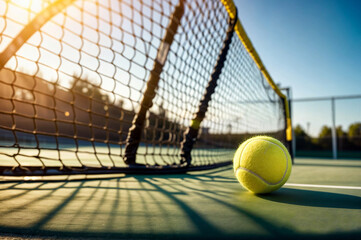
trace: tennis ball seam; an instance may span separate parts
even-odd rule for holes
[[[277,185],[281,183],[285,177],[288,171],[288,164],[289,160],[287,155],[283,148],[277,144],[272,142],[268,140],[262,139],[253,139],[246,144],[242,150],[239,161],[239,164],[241,164],[242,158],[244,151],[250,143],[257,140],[260,141],[260,140],[268,142],[275,145],[281,149],[285,155],[286,159],[286,168],[281,180],[275,183],[271,183],[267,181],[260,176],[254,172],[241,166],[237,168],[236,173],[237,175],[239,170],[244,170],[254,175],[267,184],[273,186]]]
[[[276,183],[271,183],[267,181],[259,175],[252,171],[248,169],[242,167],[238,167],[240,168],[237,168],[236,173],[237,176],[239,174],[237,173],[241,170],[243,170],[257,177],[268,185],[275,186],[281,183],[283,179],[280,181]]]

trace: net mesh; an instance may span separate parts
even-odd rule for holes
[[[63,6],[38,29],[4,62],[0,72],[0,167],[4,175],[19,168],[28,171],[33,168],[48,169],[112,169],[128,167],[124,161],[124,151],[129,130],[138,111],[155,61],[174,10],[179,2],[172,0],[130,1],[63,1]],[[184,13],[181,19],[163,67],[153,104],[147,113],[141,140],[137,153],[137,162],[151,166],[172,166],[180,164],[180,147],[184,133],[197,110],[225,38],[229,16],[221,1],[193,1],[184,1]],[[268,84],[236,34],[234,34],[227,59],[200,130],[198,140],[192,153],[193,159],[192,166],[209,166],[224,162],[230,162],[235,149],[240,142],[249,136],[263,134],[272,135],[285,142],[285,129],[284,108],[281,100]],[[0,49],[3,59],[11,52],[12,42],[24,38],[23,29],[28,28],[28,32],[50,13],[45,10],[61,1],[0,1]]]

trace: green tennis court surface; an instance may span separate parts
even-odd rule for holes
[[[0,186],[0,237],[41,238],[125,238],[129,239],[156,238],[164,239],[207,238],[287,238],[361,238],[361,161],[297,159],[287,185],[280,190],[271,194],[257,196],[247,192],[240,186],[233,175],[231,166],[209,171],[177,175],[119,175],[111,179],[46,182],[3,182]]]

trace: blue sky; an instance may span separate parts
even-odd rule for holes
[[[273,79],[284,87],[288,86],[292,88],[294,98],[345,95],[354,94],[361,94],[361,0],[274,0],[270,1],[264,0],[235,0],[238,10],[240,19],[247,33]],[[294,105],[294,120],[306,128],[307,122],[310,122],[311,133],[316,134],[322,123],[330,125],[331,119],[330,102],[312,104],[298,103]],[[361,120],[361,104],[361,100],[348,103],[337,103],[336,114],[336,125],[342,124],[346,129],[349,123]]]

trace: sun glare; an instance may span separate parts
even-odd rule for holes
[[[11,0],[11,2],[18,6],[36,13],[41,11],[43,7],[43,6],[46,1],[42,0]]]

